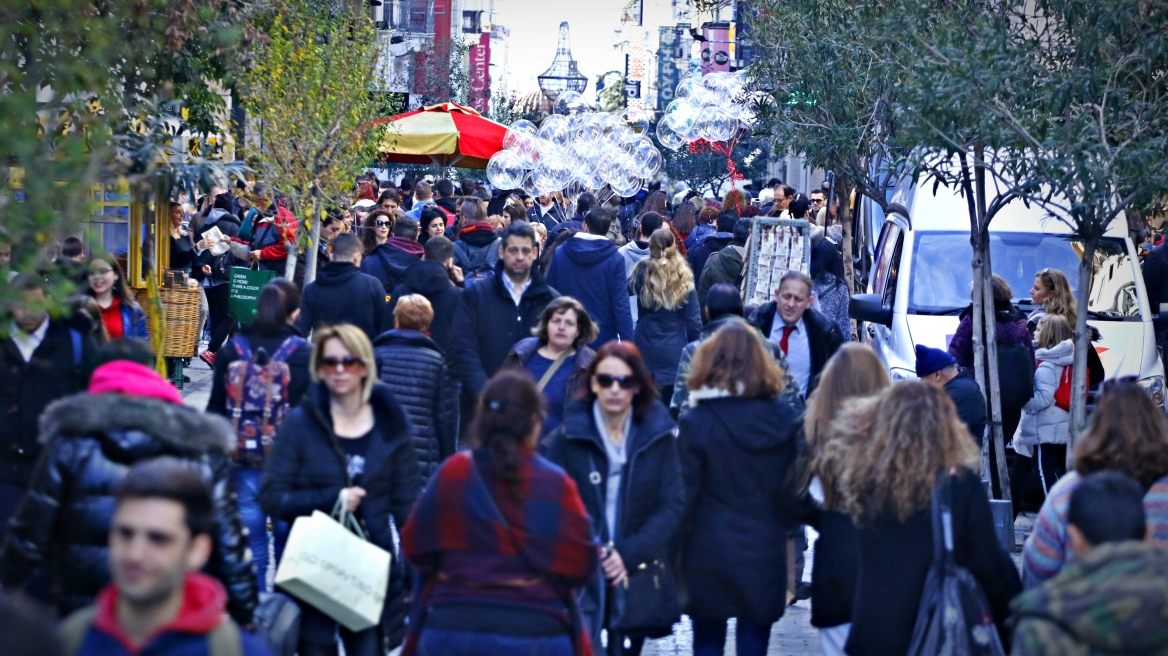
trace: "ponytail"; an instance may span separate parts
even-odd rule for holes
[[[512,494],[519,496],[521,481],[520,471],[521,459],[520,450],[528,436],[541,424],[545,416],[543,398],[530,375],[523,371],[504,370],[489,380],[481,395],[477,412],[469,431],[468,440],[473,446],[485,447],[489,453],[496,476],[505,482]]]

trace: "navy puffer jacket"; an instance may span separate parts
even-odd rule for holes
[[[448,369],[444,355],[434,341],[424,333],[415,330],[395,329],[381,334],[374,343],[375,356],[380,380],[388,387],[409,416],[411,424],[411,435],[425,482],[437,470],[442,462],[455,451],[459,417],[458,382]]]

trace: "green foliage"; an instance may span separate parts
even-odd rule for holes
[[[754,134],[771,137],[778,154],[797,153],[812,167],[834,169],[844,194],[854,188],[884,206],[884,189],[890,179],[886,172],[897,155],[895,143],[899,118],[894,104],[898,93],[898,67],[891,51],[881,46],[888,37],[881,21],[882,4],[870,5],[839,0],[762,0],[751,5],[757,11],[751,22],[757,57],[748,72],[752,87],[765,92],[754,105],[758,120]]]
[[[289,0],[271,19],[268,42],[258,49],[253,67],[243,79],[242,93],[251,114],[262,123],[262,146],[254,160],[260,177],[287,200],[300,218],[299,245],[305,246],[316,221],[312,207],[341,204],[342,195],[352,190],[353,181],[374,158],[384,127],[374,124],[382,102],[369,88],[379,56],[372,23],[364,14],[341,13],[329,16],[312,0]],[[290,258],[290,269],[294,264],[294,254]]]
[[[179,132],[212,132],[224,101],[209,85],[231,83],[257,34],[247,25],[254,4],[245,1],[175,0],[39,0],[35,2],[10,2],[0,5],[0,177],[0,232],[15,245],[13,269],[30,273],[47,257],[41,248],[66,235],[78,233],[78,222],[89,215],[93,184],[126,180],[135,191],[194,175],[206,180],[225,179],[226,169],[210,160],[192,157],[170,168],[156,158]],[[10,297],[6,277],[0,277],[0,321],[4,322]],[[173,114],[165,130],[151,128],[166,113]],[[185,152],[185,144],[174,145],[175,152]]]
[[[683,146],[676,151],[664,147],[658,143],[654,136],[654,143],[663,155],[663,173],[671,179],[685,181],[691,188],[700,193],[708,191],[720,200],[722,188],[730,179],[726,156],[706,146]],[[766,146],[758,139],[747,139],[742,141],[732,153],[734,162],[739,173],[747,180],[765,176],[767,161]]]

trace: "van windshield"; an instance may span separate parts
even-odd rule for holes
[[[910,289],[909,312],[921,314],[951,314],[969,305],[972,280],[972,250],[968,232],[921,232],[916,234]],[[991,262],[994,271],[1010,284],[1014,302],[1027,307],[1035,274],[1044,268],[1060,269],[1067,276],[1073,292],[1077,287],[1081,245],[1067,236],[1036,233],[990,233]],[[1136,266],[1130,259],[1123,239],[1105,238],[1100,241],[1095,254],[1094,277],[1088,305],[1093,319],[1111,320],[1141,316],[1135,282]]]

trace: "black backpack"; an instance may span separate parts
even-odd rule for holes
[[[908,656],[1006,656],[992,618],[992,614],[983,591],[972,573],[955,563],[953,548],[952,517],[952,476],[943,470],[938,474],[932,493],[932,519],[934,550],[934,559],[925,583]]]
[[[1035,362],[1027,345],[1023,343],[1008,344],[997,340],[997,358],[1001,407],[1005,409],[1021,409],[1034,395]],[[1012,436],[1006,436],[1007,440]]]

